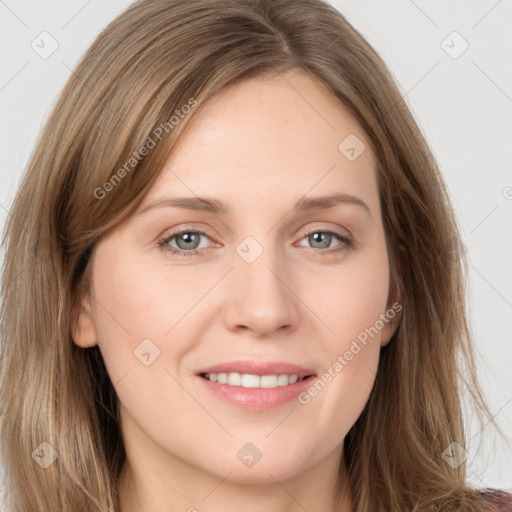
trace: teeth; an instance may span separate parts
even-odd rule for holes
[[[256,388],[261,387],[261,379],[259,376],[248,374],[242,374],[241,376],[240,383],[241,381],[241,386],[247,388]]]
[[[242,382],[241,374],[235,372],[233,373],[228,373],[227,376],[227,384],[234,386],[241,386]]]
[[[237,372],[230,373],[212,373],[204,375],[208,380],[222,384],[226,384],[234,386],[239,386],[247,388],[274,388],[291,384],[302,381],[305,377],[298,377],[298,375],[265,375],[261,376],[250,374],[241,374]]]

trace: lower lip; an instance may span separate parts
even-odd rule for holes
[[[274,408],[282,405],[297,397],[302,392],[306,390],[314,380],[315,376],[310,376],[298,382],[284,386],[280,386],[273,388],[248,388],[213,382],[203,377],[197,376],[208,390],[217,396],[235,406],[243,409],[254,410],[265,410]]]

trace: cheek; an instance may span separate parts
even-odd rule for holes
[[[333,434],[332,443],[336,442],[338,432],[348,432],[364,408],[374,383],[378,365],[381,338],[384,327],[390,319],[386,314],[389,283],[388,261],[384,249],[369,255],[367,259],[355,260],[351,266],[347,265],[324,281],[323,295],[318,288],[316,294],[309,294],[311,309],[318,311],[324,325],[329,329],[322,338],[322,347],[325,352],[325,365],[319,378],[309,389],[301,402],[307,407],[311,407],[311,416],[316,417],[319,424],[329,424],[334,427],[327,435]]]
[[[194,315],[193,307],[205,292],[206,286],[191,286],[191,273],[186,279],[183,273],[171,273],[160,265],[148,264],[136,258],[121,257],[118,253],[117,257],[97,259],[99,264],[95,267],[94,314],[100,349],[111,380],[122,403],[132,417],[144,422],[144,418],[157,418],[165,425],[175,425],[178,430],[183,427],[183,418],[194,417],[201,413],[177,383],[179,362],[195,345],[194,334],[197,330],[197,319]],[[180,406],[180,422],[176,422],[171,408],[161,406],[167,400]],[[116,266],[108,265],[111,259],[116,259]]]
[[[367,402],[374,384],[378,366],[382,325],[380,319],[385,312],[386,295],[371,286],[358,286],[358,296],[347,292],[342,294],[337,304],[339,308],[337,315],[334,309],[328,321],[336,334],[324,337],[325,365],[311,386],[299,397],[299,403],[306,409],[310,424],[321,433],[325,450],[333,449],[350,430],[362,412]]]
[[[199,291],[190,286],[185,286],[177,280],[168,280],[164,269],[143,263],[141,258],[127,256],[117,251],[99,251],[93,268],[94,296],[93,304],[94,320],[100,348],[113,382],[123,376],[127,371],[144,366],[144,362],[153,361],[150,367],[157,367],[161,362],[164,349],[173,335],[173,331],[181,328],[182,322],[186,324],[186,313]],[[181,344],[179,340],[173,344],[173,351],[179,352]]]
[[[312,310],[317,314],[326,330],[324,341],[332,361],[338,354],[349,350],[352,340],[360,335],[364,339],[364,333],[375,324],[386,311],[389,286],[389,278],[388,261],[384,249],[367,254],[359,259],[355,257],[322,276],[311,276],[304,279],[303,284],[303,296]],[[379,347],[381,324],[379,333],[372,338],[372,343]],[[314,281],[316,286],[311,286]]]
[[[173,270],[165,264],[165,259],[156,263],[143,255],[133,254],[129,256],[116,251],[106,252],[98,254],[93,277],[95,283],[96,311],[95,319],[106,340],[125,339],[128,335],[132,344],[145,338],[163,339],[199,300],[209,285],[195,278],[192,271],[186,272],[177,268]]]

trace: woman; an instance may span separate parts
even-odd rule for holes
[[[470,488],[466,481],[466,457],[460,392],[467,388],[481,417],[493,422],[472,369],[474,355],[464,311],[464,268],[453,211],[436,163],[382,60],[337,10],[320,0],[270,1],[183,1],[143,0],[132,5],[100,34],[71,76],[41,136],[13,206],[5,234],[6,254],[2,285],[1,435],[9,511],[238,510],[431,511],[512,510],[509,494]]]

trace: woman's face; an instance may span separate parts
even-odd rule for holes
[[[84,298],[80,326],[74,329],[74,342],[82,348],[98,344],[119,398],[123,433],[131,465],[183,474],[196,471],[237,482],[274,482],[296,477],[314,469],[336,473],[342,454],[342,441],[365,406],[375,380],[380,348],[391,339],[392,300],[388,300],[389,281],[388,260],[378,192],[375,161],[365,135],[341,106],[308,75],[294,70],[270,79],[252,79],[225,89],[203,108],[137,212],[98,242],[91,260],[91,293]],[[340,199],[309,202],[337,194]],[[170,205],[181,197],[181,205]],[[212,381],[200,373],[210,373]]]

